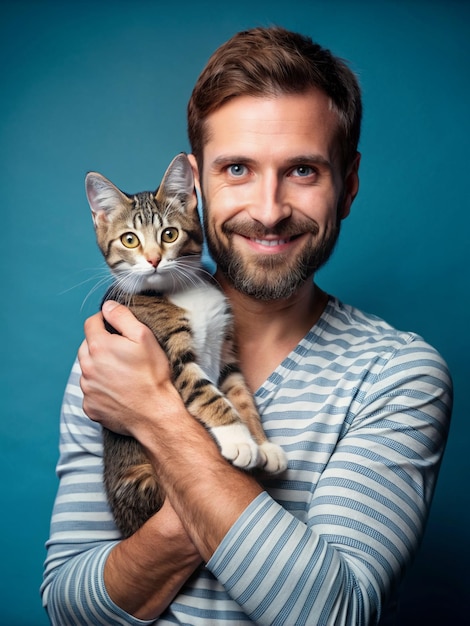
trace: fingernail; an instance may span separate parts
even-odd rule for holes
[[[117,302],[110,300],[106,300],[108,301],[105,301],[102,308],[103,312],[110,312],[119,305],[118,304]]]

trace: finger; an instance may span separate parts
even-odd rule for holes
[[[100,332],[105,332],[105,329],[102,312],[98,312],[86,319],[84,325],[85,335],[87,339],[90,334],[92,335],[97,334]]]
[[[138,320],[128,308],[112,300],[108,300],[103,305],[102,312],[105,319],[118,333],[132,341],[139,342],[141,341],[143,334],[148,333],[148,328]]]
[[[77,355],[80,368],[80,383],[79,383],[83,393],[85,394],[86,389],[84,387],[84,383],[89,377],[92,365],[89,348],[87,340],[84,340],[80,346]]]
[[[84,340],[80,346],[78,350],[78,357],[79,363],[89,355],[88,344],[86,340]]]

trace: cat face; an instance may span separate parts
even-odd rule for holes
[[[191,167],[186,155],[181,154],[174,158],[167,171],[157,192],[141,192],[132,196],[125,194],[100,174],[92,172],[86,176],[86,191],[92,214],[98,243],[107,263],[117,280],[117,287],[124,293],[132,294],[148,290],[162,292],[174,291],[190,281],[200,267],[200,257],[202,245],[202,230],[197,211],[197,204]]]

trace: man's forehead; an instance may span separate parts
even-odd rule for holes
[[[286,158],[295,159],[299,156],[315,154],[327,161],[332,161],[333,145],[337,141],[339,121],[338,115],[331,107],[329,97],[321,92],[313,91],[307,93],[265,98],[246,96],[234,98],[212,113],[205,121],[206,140],[204,146],[204,161],[227,158],[238,155],[248,158],[259,158],[260,153],[267,154],[282,153]]]

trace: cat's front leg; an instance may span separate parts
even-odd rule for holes
[[[258,467],[264,471],[273,474],[277,474],[286,470],[287,466],[287,459],[284,450],[279,445],[275,444],[268,440],[267,440],[259,445],[259,460]]]
[[[277,474],[283,472],[287,467],[287,460],[284,450],[278,445],[273,443],[268,440],[262,426],[260,417],[251,393],[250,392],[236,362],[232,361],[224,370],[226,375],[222,376],[220,384],[222,390],[233,405],[237,411],[243,424],[248,428],[252,436],[258,444],[258,468],[270,474]]]
[[[247,427],[241,423],[233,423],[209,428],[219,446],[222,456],[228,460],[234,465],[242,469],[248,470],[259,466],[262,462],[262,458],[260,454],[260,449],[253,439]]]
[[[245,469],[251,469],[259,465],[260,459],[258,445],[247,426],[241,420],[237,411],[232,404],[211,381],[204,377],[204,373],[196,362],[190,360],[184,363],[177,359],[173,367],[175,385],[181,396],[189,412],[201,422],[212,434],[219,446],[222,455],[236,466]],[[189,350],[186,355],[190,354]]]

